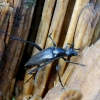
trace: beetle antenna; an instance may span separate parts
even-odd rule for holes
[[[22,40],[21,38],[17,38],[14,36],[12,36],[2,30],[0,30],[1,33],[3,33],[11,38],[11,39],[19,41],[24,42],[31,44],[36,47],[40,52],[42,49],[40,46],[35,43],[30,41]]]
[[[94,5],[89,3],[83,7],[79,15],[77,20],[75,29],[74,33],[73,42],[71,48],[74,48],[74,40],[75,34],[77,27],[79,19],[84,9],[89,6],[93,6]]]

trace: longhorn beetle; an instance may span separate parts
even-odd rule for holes
[[[32,68],[30,67],[38,66],[38,67],[29,71],[28,70],[28,74],[33,74],[33,72],[39,70],[43,68],[48,64],[56,60],[57,60],[58,63],[58,59],[61,58],[66,62],[79,65],[81,66],[85,66],[82,64],[81,64],[74,62],[69,61],[65,58],[63,57],[67,56],[70,57],[74,56],[78,56],[78,52],[74,50],[78,50],[80,49],[75,49],[74,46],[74,44],[69,44],[69,43],[63,48],[57,47],[55,43],[51,37],[51,33],[48,37],[50,38],[53,44],[53,46],[45,49],[34,55],[33,55],[25,65],[26,66],[28,67],[26,68]],[[57,64],[56,69],[59,79],[61,86],[64,87],[61,81],[61,80],[58,70],[58,66]],[[26,81],[28,81],[34,76],[32,76]],[[82,9],[81,13],[83,10],[87,5]],[[68,48],[68,45],[70,45],[70,48]],[[78,18],[79,21],[79,18],[81,14],[80,14]],[[76,32],[76,29],[75,30]],[[75,36],[75,33],[74,34]]]
[[[1,32],[7,35],[12,39],[28,43],[34,45],[40,52],[32,56],[29,60],[25,65],[25,67],[26,65],[28,69],[29,68],[33,67],[37,65],[38,67],[29,71],[28,74],[32,74],[33,75],[33,72],[43,68],[48,64],[56,60],[57,60],[58,63],[58,59],[61,58],[66,62],[79,65],[81,66],[85,66],[82,64],[81,64],[74,62],[69,61],[65,58],[63,57],[67,56],[70,57],[74,56],[78,56],[78,52],[74,50],[78,50],[80,49],[75,49],[74,46],[74,44],[69,44],[69,43],[63,48],[57,47],[55,43],[51,37],[51,34],[48,36],[51,40],[53,44],[53,46],[46,49],[42,50],[40,46],[32,42],[20,39],[21,38],[17,38],[13,36],[11,36],[5,32],[1,30],[0,31]],[[58,65],[57,63],[56,69],[59,79],[61,86],[64,87],[61,81],[61,80],[58,70]],[[93,4],[87,4],[82,10],[80,14],[79,15],[77,22],[78,23],[79,18],[84,8],[88,7],[86,6],[90,6]],[[26,82],[30,80],[33,76],[32,75]],[[68,45],[70,45],[70,48],[68,48]],[[77,28],[77,23],[76,26]],[[76,32],[76,27],[75,30]],[[75,36],[75,33],[74,34]],[[42,64],[44,65],[41,65]]]

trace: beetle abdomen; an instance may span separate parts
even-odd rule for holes
[[[33,66],[41,64],[55,57],[54,56],[54,55],[52,51],[56,48],[55,47],[51,47],[49,48],[48,48],[44,50],[43,50],[40,52],[32,56],[29,60],[25,65],[26,66]]]

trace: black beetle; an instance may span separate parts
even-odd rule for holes
[[[65,61],[71,63],[79,65],[80,65],[84,66],[82,64],[71,62],[64,58],[66,56],[70,57],[75,56],[79,55],[78,54],[78,52],[74,50],[80,50],[78,49],[74,49],[72,45],[68,43],[64,49],[60,47],[57,47],[54,41],[52,40],[50,35],[51,35],[50,33],[49,37],[52,41],[53,42],[53,46],[43,50],[36,54],[32,56],[29,60],[25,65],[25,66],[29,66],[30,69],[30,66],[34,66],[39,65],[43,63],[45,63],[45,64],[41,66],[47,65],[47,64],[56,60],[60,58],[64,59]],[[68,45],[71,45],[71,47],[67,49]],[[33,71],[35,70],[34,68]]]
[[[52,40],[53,46],[43,50],[36,54],[32,56],[29,60],[25,65],[25,66],[29,66],[26,68],[30,68],[33,67],[37,65],[38,67],[29,71],[28,74],[33,74],[33,72],[43,68],[48,64],[56,60],[58,61],[59,58],[61,58],[65,61],[69,63],[75,64],[83,66],[85,65],[74,62],[71,62],[69,61],[65,58],[63,57],[68,56],[66,57],[78,56],[78,52],[74,50],[78,50],[80,49],[76,49],[72,47],[74,46],[68,43],[64,49],[59,47],[57,47],[55,43],[51,37],[51,33],[49,36],[49,38]],[[58,70],[58,64],[56,67],[56,70],[58,74],[59,80],[61,84],[62,87],[64,87],[61,81]],[[70,45],[70,48],[68,48],[68,45]],[[29,81],[31,77],[27,80],[28,81]]]

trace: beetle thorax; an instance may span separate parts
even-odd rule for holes
[[[54,49],[53,52],[54,56],[56,57],[65,55],[65,50],[61,48],[58,48],[58,47]]]
[[[67,51],[66,49],[66,56],[70,56],[69,57],[73,56],[77,56],[78,54],[78,52],[71,48],[70,47]]]

